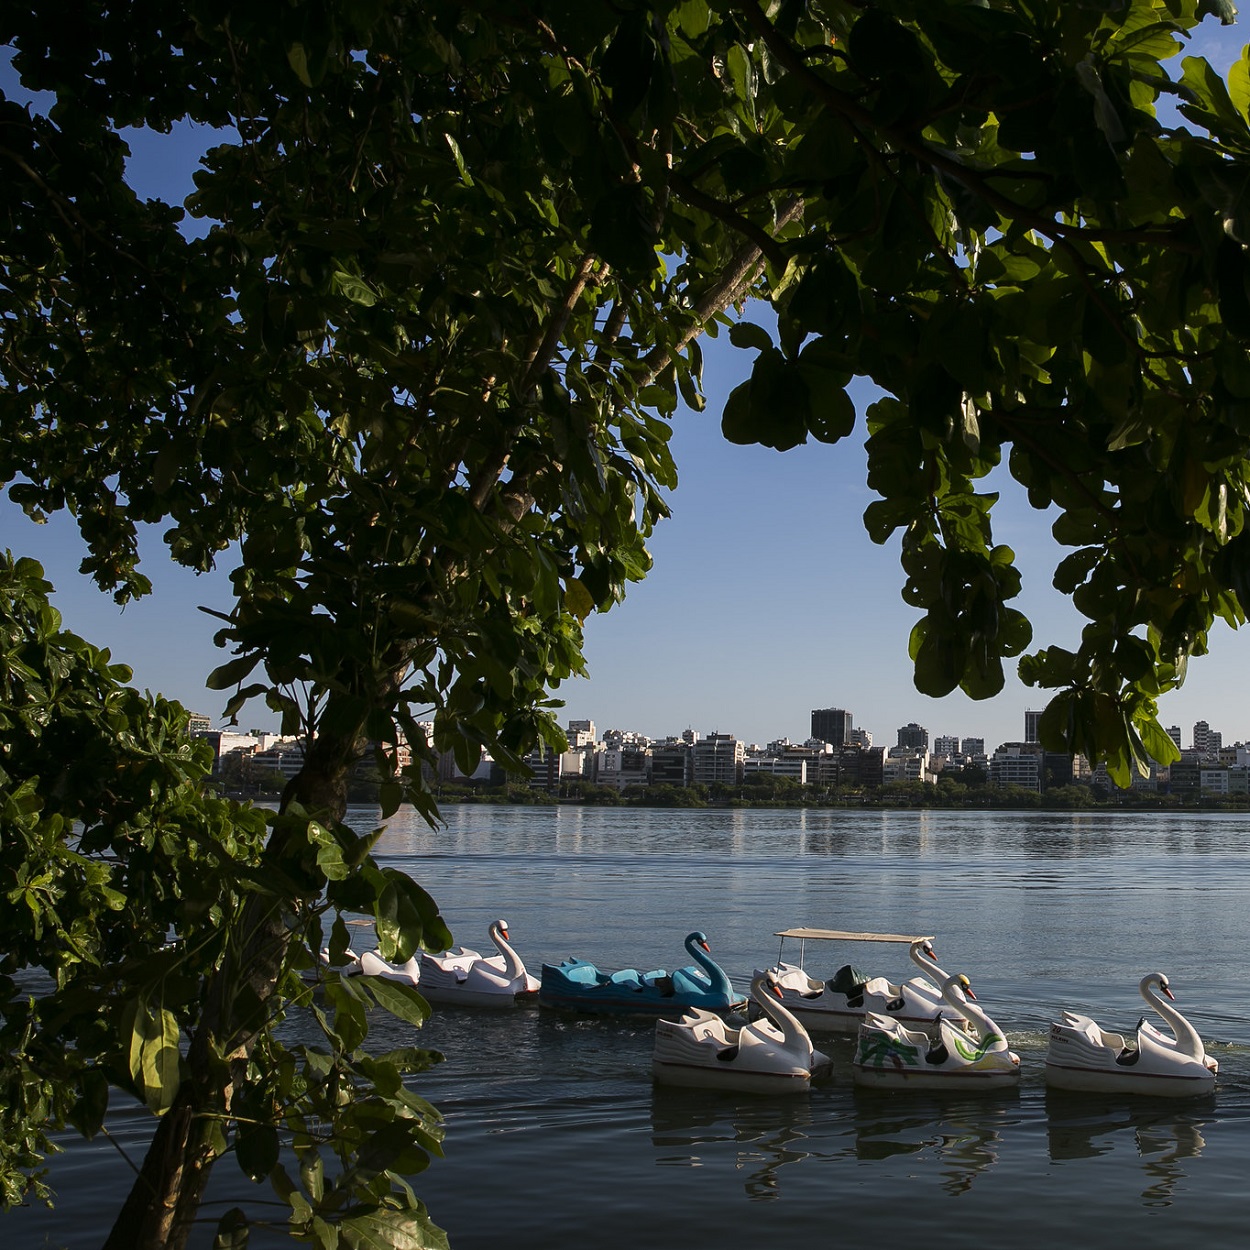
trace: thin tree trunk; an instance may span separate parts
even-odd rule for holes
[[[246,1062],[263,1019],[240,1019],[235,1006],[239,990],[245,987],[248,1001],[266,1007],[273,997],[292,935],[284,917],[300,900],[251,895],[243,907],[238,943],[229,948],[208,986],[204,1010],[187,1055],[187,1073],[170,1109],[161,1117],[139,1173],[102,1250],[184,1250],[216,1160],[231,1105],[233,1082],[229,1072]],[[345,814],[348,779],[365,746],[361,736],[332,737],[321,734],[310,745],[303,768],[283,794],[282,812],[295,802],[338,821]],[[271,840],[270,849],[281,851]]]

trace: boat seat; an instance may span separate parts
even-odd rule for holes
[[[940,1043],[925,1054],[925,1063],[933,1065],[939,1065],[945,1063],[949,1057],[949,1053],[947,1048],[944,1043]]]
[[[1116,1058],[1115,1063],[1119,1066],[1132,1066],[1136,1064],[1140,1058],[1141,1050],[1125,1048]]]
[[[857,993],[862,997],[863,989],[869,979],[862,971],[852,965],[848,964],[840,967],[828,981],[827,985],[830,990],[839,993],[850,995]]]

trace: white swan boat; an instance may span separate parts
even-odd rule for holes
[[[909,1029],[895,1019],[869,1012],[860,1028],[852,1070],[856,1085],[896,1089],[977,1091],[1016,1088],[1020,1080],[1020,1057],[1010,1049],[1002,1031],[977,1005],[967,977],[961,974],[945,979],[941,995],[955,1014],[968,1021],[968,1032],[940,1016],[935,1023],[935,1037],[924,1031]]]
[[[510,943],[507,921],[500,919],[489,925],[489,935],[498,953],[486,958],[474,951],[456,949],[438,954],[420,953],[419,990],[429,1002],[488,1007],[505,1007],[536,1001],[540,981],[528,973],[520,957]]]
[[[1142,997],[1173,1031],[1171,1037],[1143,1018],[1136,1029],[1136,1046],[1129,1045],[1121,1034],[1104,1031],[1089,1017],[1065,1011],[1061,1023],[1052,1023],[1045,1072],[1046,1084],[1054,1089],[1176,1097],[1206,1094],[1214,1090],[1219,1063],[1207,1054],[1203,1042],[1190,1022],[1168,1001],[1174,998],[1165,975],[1156,971],[1143,977],[1138,987]]]
[[[811,1077],[828,1074],[832,1066],[829,1057],[814,1049],[806,1029],[781,1003],[778,987],[770,974],[756,975],[751,986],[751,996],[767,1017],[738,1028],[729,1027],[718,1014],[699,1008],[688,1008],[678,1020],[658,1020],[656,1026],[652,1070],[656,1083],[755,1093],[801,1093],[809,1090]]]
[[[875,1013],[913,1027],[932,1029],[939,1014],[959,1025],[964,1018],[943,999],[939,987],[949,976],[936,962],[931,937],[807,928],[790,928],[774,934],[782,940],[777,964],[768,969],[755,969],[756,977],[770,971],[776,978],[784,1004],[809,1030],[855,1034],[868,1013]],[[882,977],[864,978],[848,963],[826,981],[811,977],[804,968],[805,944],[810,940],[908,944],[912,962],[929,977],[916,977],[897,985]],[[799,963],[785,962],[782,957],[787,939],[800,941]]]
[[[397,965],[387,962],[376,949],[357,956],[349,952],[352,962],[346,974],[385,977],[415,985],[429,1002],[468,1006],[506,1008],[534,1002],[540,982],[527,972],[521,958],[510,944],[507,922],[501,919],[490,924],[489,935],[498,953],[486,958],[475,950],[459,947],[436,954],[422,952]]]

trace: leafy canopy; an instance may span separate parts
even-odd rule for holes
[[[582,667],[581,623],[648,571],[647,539],[676,480],[666,436],[679,400],[701,407],[699,339],[753,297],[776,309],[776,334],[739,322],[730,335],[755,363],[722,414],[727,437],[781,449],[868,432],[871,536],[900,542],[918,688],[994,695],[1012,658],[1026,681],[1055,692],[1040,727],[1046,745],[1106,760],[1114,778],[1174,753],[1155,712],[1219,619],[1240,626],[1250,585],[1248,503],[1250,59],[1222,82],[1201,59],[1177,57],[1204,16],[1233,17],[1227,0],[626,0],[302,1],[280,6],[134,0],[65,17],[53,4],[3,9],[0,33],[26,88],[54,93],[46,111],[0,99],[0,482],[32,516],[68,509],[88,544],[84,570],[123,599],[150,589],[137,564],[136,526],[160,523],[173,558],[204,569],[237,541],[243,558],[219,640],[234,653],[211,678],[234,710],[260,695],[308,740],[306,763],[262,841],[255,815],[196,801],[203,766],[177,736],[174,710],[118,693],[105,660],[57,633],[30,565],[12,565],[14,709],[0,728],[3,750],[30,762],[1,782],[23,832],[4,868],[22,926],[9,961],[60,978],[66,956],[44,907],[84,952],[104,951],[91,993],[134,1006],[124,1025],[70,1046],[66,1075],[35,1045],[40,1024],[9,985],[5,1031],[25,1126],[81,1112],[48,1091],[98,1107],[101,1079],[165,1109],[137,1194],[160,1193],[176,1227],[153,1227],[133,1196],[112,1244],[180,1245],[209,1167],[229,1147],[259,1176],[281,1131],[300,1134],[349,1088],[374,1090],[379,1153],[345,1123],[345,1181],[327,1186],[310,1153],[299,1186],[275,1178],[301,1233],[330,1245],[336,1220],[363,1238],[377,1219],[415,1222],[411,1244],[435,1235],[401,1176],[433,1149],[431,1122],[391,1067],[358,1058],[364,1001],[330,974],[325,1053],[274,1051],[270,1024],[304,1001],[294,975],[320,947],[322,907],[373,914],[388,952],[447,939],[424,892],[381,874],[341,820],[346,775],[369,740],[391,761],[406,737],[417,760],[385,790],[388,810],[406,794],[436,818],[419,766],[436,749],[515,762],[535,741],[560,742],[548,693]],[[113,850],[170,812],[204,834],[204,887],[182,876],[199,851],[171,844],[151,919],[187,953],[172,987],[152,928],[128,964],[108,938],[155,886],[78,859],[51,754],[31,754],[44,729],[21,712],[45,678],[20,648],[51,648],[88,725],[117,714],[137,742],[163,731],[146,799],[100,845]],[[1066,554],[1054,578],[1089,621],[1076,651],[1031,646],[1012,551],[994,542],[988,475],[1001,464],[1053,523]],[[146,198],[127,180],[128,130],[194,125],[207,150],[185,207]],[[99,1018],[73,971],[67,1029]],[[859,415],[845,388],[869,377],[886,395]],[[122,766],[86,751],[86,796]],[[22,1167],[42,1146],[33,1127],[12,1159]]]

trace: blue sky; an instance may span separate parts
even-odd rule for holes
[[[719,415],[725,396],[749,371],[751,354],[734,350],[724,336],[705,343],[707,411],[677,413],[673,444],[681,481],[671,500],[673,515],[650,542],[656,567],[614,611],[587,621],[586,653],[591,675],[555,692],[567,703],[563,718],[593,719],[599,729],[618,728],[660,736],[685,730],[731,732],[748,742],[807,737],[812,707],[848,708],[879,744],[893,745],[898,727],[915,720],[937,734],[985,737],[988,746],[1022,737],[1024,708],[1043,706],[1043,693],[1021,686],[1010,667],[1005,692],[980,704],[958,694],[937,701],[915,692],[906,643],[917,614],[902,603],[897,541],[877,548],[865,534],[860,517],[873,496],[864,482],[863,425],[834,448],[814,443],[785,453],[727,444],[719,434]],[[135,685],[157,690],[217,719],[226,699],[202,685],[208,672],[226,657],[211,646],[215,625],[196,605],[229,609],[227,568],[199,577],[171,563],[154,531],[145,545],[145,567],[155,594],[122,610],[75,571],[83,553],[75,528],[64,516],[36,527],[6,500],[0,500],[0,544],[43,562],[66,625],[133,667]],[[1019,604],[1034,622],[1034,645],[1076,645],[1082,620],[1049,583],[1057,552],[1046,517],[1032,512],[1005,474],[990,484],[1003,492],[994,514],[996,539],[1013,547],[1026,582]],[[1162,701],[1161,720],[1181,726],[1186,745],[1195,719],[1205,719],[1229,741],[1250,739],[1250,707],[1246,697],[1250,634],[1218,626],[1210,655],[1193,663],[1185,686]],[[133,140],[146,194],[177,200],[188,192],[203,143],[189,131],[176,142]],[[1223,70],[1240,54],[1243,36],[1209,22],[1191,48]],[[244,728],[274,723],[262,705],[241,715]],[[861,419],[872,392],[859,383],[852,391]],[[0,68],[0,84],[10,90],[12,74]]]

